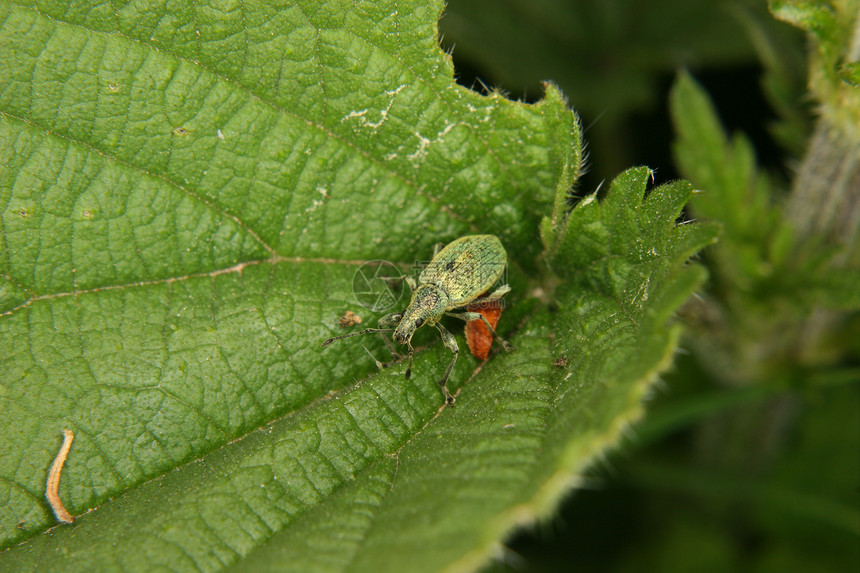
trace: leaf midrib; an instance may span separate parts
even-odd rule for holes
[[[375,262],[375,259],[337,259],[326,257],[285,257],[277,254],[269,258],[243,261],[229,267],[222,268],[179,276],[174,276],[142,281],[137,281],[121,284],[103,285],[86,289],[78,289],[32,296],[20,304],[6,311],[0,313],[0,319],[9,316],[37,302],[91,294],[105,291],[123,291],[128,289],[139,288],[170,284],[206,277],[212,278],[222,275],[240,273],[247,267],[262,264],[300,264],[305,263],[327,265],[342,265],[359,266],[370,263]],[[397,266],[407,268],[411,265],[406,263],[391,263]],[[29,291],[29,288],[22,287]]]

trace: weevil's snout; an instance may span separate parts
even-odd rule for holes
[[[415,331],[425,323],[425,318],[418,313],[407,313],[403,318],[393,333],[393,339],[399,344],[405,344],[409,343]]]
[[[403,315],[393,334],[394,341],[401,345],[409,343],[415,331],[426,323],[435,324],[444,314],[447,304],[447,298],[442,290],[434,285],[421,285],[415,291],[409,306]]]
[[[402,331],[399,327],[393,334],[393,338],[395,342],[399,344],[404,345],[411,339],[411,332],[406,332],[404,328]]]
[[[405,345],[410,342],[415,330],[424,324],[425,320],[420,314],[412,313],[411,314],[407,312],[402,319],[396,328],[392,336],[396,343]]]

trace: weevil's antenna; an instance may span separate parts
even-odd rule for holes
[[[325,340],[320,347],[324,347],[328,345],[337,340],[365,334],[379,332],[392,332],[396,329],[390,328],[386,329],[374,328],[370,328],[357,332],[347,334]]]

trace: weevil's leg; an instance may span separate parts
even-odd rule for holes
[[[411,344],[411,341],[407,342],[408,350],[408,363],[405,375],[405,377],[407,380],[410,378],[413,359],[414,349]]]
[[[321,347],[327,346],[337,340],[370,333],[379,332],[390,332],[394,330],[393,328],[369,328],[364,330],[357,332],[347,334],[325,340],[322,344]]]
[[[410,275],[406,274],[398,277],[377,277],[388,285],[389,287],[394,288],[399,281],[403,281],[407,283],[407,284],[412,292],[417,288],[417,284],[414,278]]]
[[[498,341],[506,351],[516,350],[514,346],[499,336],[483,314],[467,311],[459,314],[453,313],[444,313],[448,316],[454,317],[468,322],[481,319],[492,335],[494,339]]]
[[[378,326],[382,329],[386,329],[393,330],[398,325],[401,320],[404,313],[391,313],[386,315],[382,317],[378,320]]]
[[[381,336],[388,350],[395,359],[396,360],[402,359],[403,355],[396,351],[389,338],[389,337],[384,334],[380,333]]]
[[[391,313],[381,317],[378,321],[378,325],[380,328],[380,334],[388,350],[396,359],[401,359],[402,355],[395,350],[388,336],[382,333],[384,331],[390,332],[396,328],[402,318],[403,313]]]
[[[386,283],[389,287],[393,287],[398,286],[400,282],[409,280],[410,276],[405,274],[399,276],[393,277],[385,276],[381,276],[375,277],[378,279]]]
[[[433,250],[433,258],[444,248],[445,244],[440,242],[435,244]]]
[[[444,346],[452,351],[453,355],[452,359],[447,368],[443,377],[439,383],[447,404],[453,404],[455,400],[447,388],[447,382],[458,357],[459,349],[456,339],[453,334],[442,326],[438,322],[435,327],[439,330]]]
[[[376,278],[386,283],[389,287],[393,288],[398,285],[400,281],[404,280],[405,276],[403,275],[396,277],[380,276]]]
[[[485,297],[473,302],[490,302],[494,301],[499,300],[509,293],[511,289],[509,285],[506,284],[501,286],[493,292]]]

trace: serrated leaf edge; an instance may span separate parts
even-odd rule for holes
[[[648,391],[659,378],[672,364],[681,334],[681,327],[677,325],[669,329],[667,342],[663,354],[657,364],[643,376],[632,383],[629,397],[631,404],[627,411],[615,417],[604,432],[593,436],[588,442],[589,455],[582,457],[579,440],[576,445],[569,443],[560,454],[558,468],[528,501],[514,506],[496,516],[495,520],[490,521],[484,532],[485,543],[471,551],[442,570],[443,573],[469,573],[477,570],[503,552],[502,540],[510,536],[516,529],[537,523],[549,517],[562,498],[579,487],[582,482],[581,473],[618,444],[622,435],[645,415],[644,401]],[[576,460],[586,460],[577,466]]]

